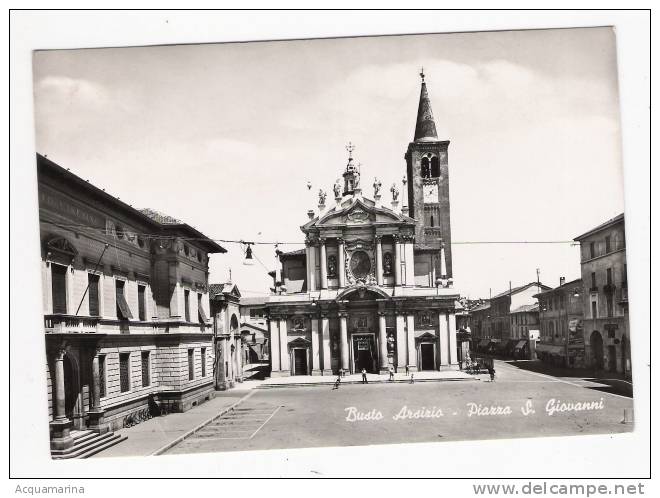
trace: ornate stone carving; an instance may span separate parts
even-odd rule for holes
[[[319,196],[319,205],[325,205],[326,197],[327,197],[327,193],[321,189],[319,189],[318,198]]]
[[[369,217],[369,213],[360,208],[356,208],[348,214],[347,217],[348,220],[355,223],[362,223],[368,221]]]

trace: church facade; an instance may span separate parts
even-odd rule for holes
[[[278,266],[273,274],[275,282],[274,291],[265,304],[269,333],[271,376],[330,375],[340,372],[386,373],[390,368],[400,371],[437,370],[459,368],[456,335],[456,302],[460,295],[453,287],[448,172],[448,142],[438,139],[426,85],[422,74],[422,83],[414,138],[405,152],[406,169],[401,202],[397,186],[392,184],[390,207],[382,203],[382,183],[376,179],[373,184],[373,199],[364,195],[359,166],[354,163],[352,144],[348,145],[349,158],[343,174],[343,184],[338,180],[333,188],[334,202],[326,203],[326,193],[320,190],[318,212],[310,211],[308,221],[301,228],[305,236],[305,249],[284,253],[278,252]]]

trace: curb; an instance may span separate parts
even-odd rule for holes
[[[158,456],[187,438],[194,434],[205,426],[232,410],[241,403],[249,398],[255,392],[254,388],[243,397],[231,405],[225,408],[205,421],[199,424],[189,431],[171,441],[158,449],[149,455],[147,456]]]
[[[304,387],[327,386],[334,386],[335,382],[333,381],[320,381],[322,382],[306,383],[299,383],[263,384],[255,387],[254,389],[269,389],[293,387]],[[468,378],[456,378],[434,379],[415,379],[414,383],[431,382],[451,382],[474,381],[479,381],[479,377],[472,377]],[[392,380],[373,380],[368,382],[368,384],[390,384],[399,383],[410,384],[410,379]],[[359,385],[363,384],[362,381],[356,380],[358,381],[342,381],[340,385]]]

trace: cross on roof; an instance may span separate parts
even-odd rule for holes
[[[420,70],[420,73],[419,74],[422,80],[422,82],[424,82],[425,74],[424,75],[423,65]]]
[[[346,145],[346,149],[349,153],[349,158],[352,158],[352,153],[355,148],[356,148],[353,143],[349,141],[348,145]]]

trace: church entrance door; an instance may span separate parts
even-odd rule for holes
[[[421,366],[421,370],[435,370],[434,359],[434,345],[430,343],[421,343],[420,346]]]
[[[370,335],[353,335],[353,347],[354,369],[354,373],[360,373],[363,368],[369,373],[377,373],[376,368],[375,343],[374,336],[369,334]]]
[[[297,348],[293,350],[294,356],[294,375],[308,375],[307,364],[307,351],[308,350],[304,349]]]

